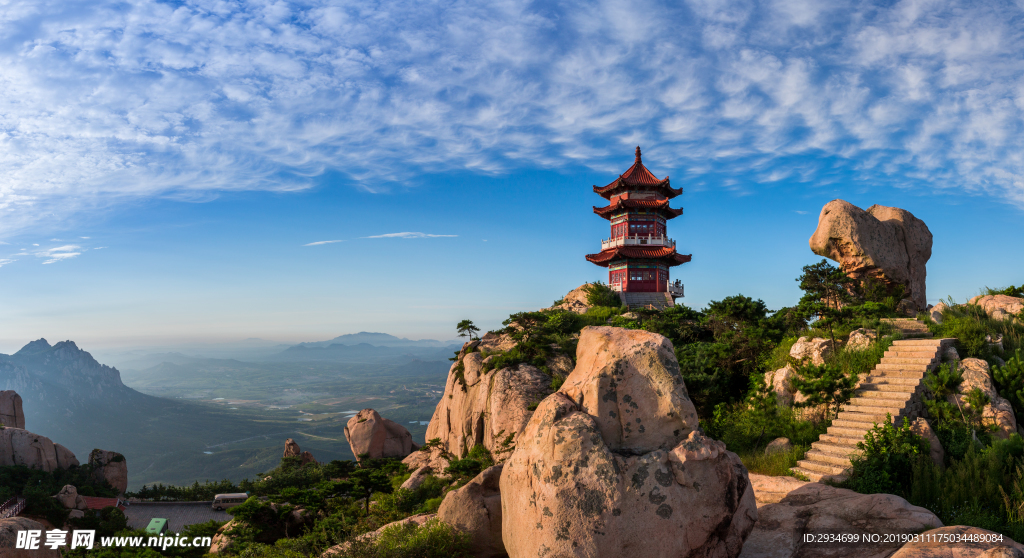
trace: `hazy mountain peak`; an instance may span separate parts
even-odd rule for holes
[[[46,351],[52,348],[45,338],[40,338],[40,339],[30,342],[20,349],[15,355],[23,356],[40,353],[41,352]]]

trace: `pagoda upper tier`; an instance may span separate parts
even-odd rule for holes
[[[645,209],[652,213],[656,213],[666,220],[674,218],[682,214],[684,209],[669,208],[669,199],[658,200],[654,199],[630,199],[627,192],[624,196],[617,199],[612,203],[604,207],[594,207],[593,211],[604,218],[610,220],[617,214],[626,210],[633,209]]]
[[[684,255],[677,253],[674,247],[650,247],[620,246],[604,250],[599,253],[586,255],[587,260],[602,267],[609,267],[613,262],[632,259],[642,259],[658,262],[669,267],[680,265],[691,261],[693,255]]]
[[[663,179],[659,179],[643,165],[639,145],[635,152],[635,164],[611,183],[603,187],[593,186],[594,192],[609,200],[625,192],[651,191],[667,199],[671,199],[681,194],[684,190],[671,188],[668,175]]]

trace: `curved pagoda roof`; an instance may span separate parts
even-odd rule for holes
[[[671,188],[668,175],[663,179],[659,179],[644,166],[642,162],[640,146],[637,146],[635,153],[635,164],[611,183],[603,187],[593,186],[594,192],[607,199],[626,191],[655,191],[670,199],[679,195],[683,192],[682,188],[677,189]]]
[[[677,209],[669,207],[669,199],[657,200],[624,199],[620,198],[610,205],[603,207],[594,207],[592,211],[606,219],[611,220],[614,214],[622,210],[631,209],[647,209],[656,211],[662,215],[665,219],[671,219],[680,215],[684,212],[682,208]]]
[[[613,261],[625,259],[648,259],[659,260],[670,267],[679,265],[691,261],[693,255],[683,255],[676,252],[675,248],[663,247],[648,247],[621,246],[604,250],[599,253],[586,255],[586,259],[591,262],[603,267],[608,267]]]

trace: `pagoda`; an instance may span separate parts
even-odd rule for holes
[[[666,223],[682,214],[684,210],[670,207],[669,201],[682,193],[682,189],[672,189],[668,176],[660,180],[643,165],[639,145],[635,152],[635,162],[626,172],[604,187],[593,186],[593,191],[609,201],[607,206],[593,208],[594,213],[610,221],[610,238],[602,241],[602,249],[599,253],[585,255],[588,261],[609,269],[608,284],[613,290],[618,291],[624,303],[631,307],[652,306],[656,308],[663,308],[674,305],[674,299],[683,296],[683,286],[678,280],[673,283],[669,282],[669,268],[691,261],[691,255],[681,255],[676,250],[675,241],[667,237]]]

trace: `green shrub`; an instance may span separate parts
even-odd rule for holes
[[[347,550],[340,554],[337,558],[469,558],[469,534],[460,531],[438,520],[434,519],[421,526],[410,524],[392,526],[385,529],[376,537],[353,541]]]
[[[858,378],[857,374],[846,374],[838,366],[827,364],[820,366],[808,364],[798,368],[792,380],[793,387],[807,398],[803,401],[794,405],[798,407],[824,407],[826,415],[824,420],[830,420],[839,412],[840,408],[850,400],[855,390]]]
[[[619,294],[603,283],[601,281],[585,285],[584,289],[586,293],[587,303],[591,306],[599,306],[615,308],[619,308],[622,304]]]
[[[927,443],[910,429],[909,421],[904,421],[902,426],[896,427],[890,414],[883,425],[877,424],[865,434],[865,440],[856,444],[861,454],[851,457],[851,472],[849,477],[842,485],[857,492],[868,494],[881,493],[899,494],[911,483],[913,467],[917,461],[928,454]]]
[[[1019,347],[1015,352],[1014,356],[1007,360],[1005,366],[996,365],[992,366],[993,377],[1000,395],[1010,401],[1016,416],[1024,416],[1024,355]]]

